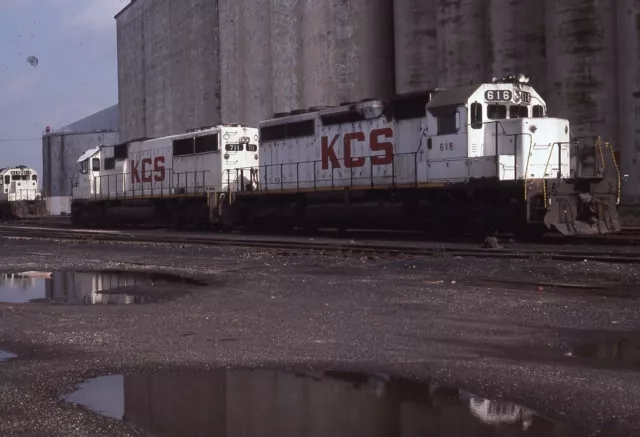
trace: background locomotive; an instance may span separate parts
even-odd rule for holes
[[[0,169],[0,218],[5,219],[39,218],[47,216],[47,208],[41,192],[38,188],[38,175],[36,171],[25,166],[17,166]]]
[[[617,205],[620,195],[620,176],[611,145],[592,138],[584,140],[572,138],[568,119],[548,118],[546,104],[523,76],[510,76],[490,83],[397,96],[387,100],[369,100],[332,107],[293,111],[260,123],[260,153],[257,149],[258,131],[243,127],[252,144],[234,139],[227,142],[218,137],[219,147],[211,152],[219,157],[210,160],[196,153],[180,168],[175,159],[176,141],[198,142],[195,133],[121,145],[122,168],[101,169],[99,165],[91,168],[91,176],[80,181],[73,198],[72,213],[77,222],[85,222],[87,204],[93,204],[92,218],[108,217],[122,206],[124,198],[132,205],[148,205],[147,218],[182,214],[188,220],[249,229],[302,227],[307,228],[448,229],[456,232],[472,229],[525,232],[551,229],[566,234],[606,233],[620,231]],[[196,192],[174,192],[184,188],[176,178],[163,179],[163,189],[175,196],[195,196],[188,202],[157,203],[165,196],[155,181],[155,158],[140,170],[141,182],[127,186],[127,162],[136,163],[142,149],[151,157],[164,156],[173,141],[173,165],[164,171],[208,171],[214,178],[196,180]],[[124,183],[108,189],[94,181],[119,174]],[[230,161],[221,154],[238,153],[245,158]],[[80,162],[96,158],[85,154]],[[94,153],[110,153],[106,147]]]
[[[227,192],[234,192],[240,184],[245,191],[251,186],[252,180],[240,180],[234,169],[258,165],[258,129],[235,125],[228,125],[194,130],[183,134],[91,149],[83,154],[78,160],[80,168],[74,176],[71,205],[72,222],[76,224],[97,224],[102,226],[132,223],[159,223],[179,226],[188,223],[201,225],[211,223],[214,205],[226,203]]]

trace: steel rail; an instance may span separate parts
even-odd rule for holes
[[[0,227],[0,237],[29,238],[104,242],[166,244],[179,244],[236,247],[285,251],[296,251],[355,256],[372,255],[376,256],[421,257],[466,257],[516,259],[539,259],[576,262],[593,261],[615,263],[640,263],[640,253],[598,252],[590,252],[567,250],[539,249],[486,249],[431,245],[430,247],[422,247],[414,245],[394,245],[371,243],[323,242],[268,239],[235,238],[229,235],[224,238],[213,236],[192,236],[145,233],[133,233],[60,229],[17,227]]]

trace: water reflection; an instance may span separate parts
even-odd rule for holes
[[[635,366],[640,366],[640,337],[628,338],[612,340],[613,341],[581,345],[573,350],[570,355],[582,358],[592,359],[605,363],[617,363]]]
[[[60,303],[75,304],[130,304],[147,302],[151,300],[150,296],[128,293],[127,287],[140,286],[149,286],[165,283],[182,282],[181,278],[168,275],[149,274],[142,272],[102,271],[57,271],[53,272],[29,272],[13,273],[0,275],[0,302],[15,303],[23,303],[32,301],[43,300]]]
[[[331,437],[347,436],[456,437],[480,436],[485,437],[509,437],[524,436],[565,437],[577,435],[561,425],[550,421],[524,407],[507,402],[481,399],[457,390],[399,379],[383,379],[364,375],[332,374],[297,374],[266,370],[218,370],[209,372],[113,375],[88,381],[67,398],[99,413],[135,424],[157,437],[198,436],[300,436]]]
[[[6,361],[17,357],[18,356],[14,354],[6,351],[0,350],[0,362]]]

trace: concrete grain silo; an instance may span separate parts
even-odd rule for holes
[[[448,88],[475,83],[485,82],[490,78],[488,64],[490,49],[488,38],[488,0],[438,0],[436,12],[437,25],[438,61],[438,82],[440,87]]]
[[[622,157],[621,164],[622,173],[630,176],[623,188],[623,198],[625,203],[637,203],[640,199],[640,2],[636,0],[619,0],[617,25],[618,33],[619,102],[619,140],[618,148]]]
[[[227,123],[243,123],[255,125],[262,119],[269,117],[272,113],[271,58],[271,37],[270,0],[220,0],[219,4],[221,85],[222,99],[222,122]]]
[[[527,74],[531,79],[530,84],[544,97],[546,96],[547,80],[545,18],[544,1],[518,0],[490,0],[490,19],[491,63],[489,76],[501,78],[508,74]]]
[[[220,89],[218,44],[218,5],[216,0],[193,0],[189,1],[165,0],[134,0],[116,15],[118,42],[118,71],[121,135],[121,141],[144,137],[156,137],[183,132],[187,129],[217,124],[220,120]]]
[[[137,1],[131,3],[116,16],[117,40],[118,90],[118,98],[120,114],[120,133],[123,140],[146,137],[146,122],[145,83],[144,40],[143,1]]]
[[[438,65],[436,19],[436,0],[394,0],[395,68],[395,75],[396,93],[400,94],[408,92],[432,89],[438,86]]]
[[[306,107],[322,105],[333,105],[346,101],[355,101],[365,98],[386,97],[394,94],[393,18],[393,6],[391,0],[328,0],[324,1],[302,0],[302,24],[302,73],[303,79],[301,106]]]
[[[271,56],[272,68],[271,72],[273,101],[273,112],[287,112],[301,107],[302,65],[302,50],[301,29],[303,0],[271,0],[270,16],[271,20]]]
[[[572,134],[577,137],[589,137],[600,136],[606,141],[617,143],[618,119],[618,83],[616,49],[616,19],[615,2],[592,0],[546,0],[548,83],[548,91],[546,98],[550,115],[570,119]]]

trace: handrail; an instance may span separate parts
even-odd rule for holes
[[[616,205],[620,204],[621,196],[621,175],[619,167],[617,162],[616,159],[613,147],[609,142],[605,143],[605,147],[610,150],[612,159],[617,176],[617,188]]]
[[[166,169],[165,179],[158,181],[153,180],[149,181],[132,182],[132,178],[141,173],[123,172],[94,176],[89,185],[84,187],[76,186],[72,187],[72,199],[74,189],[80,190],[79,198],[108,199],[130,198],[143,197],[149,194],[153,196],[159,193],[159,197],[170,196],[178,194],[183,195],[194,195],[203,194],[208,186],[206,182],[206,174],[211,172],[207,170],[199,170],[179,172],[173,172],[173,169]],[[184,193],[174,193],[176,189],[184,190]]]

